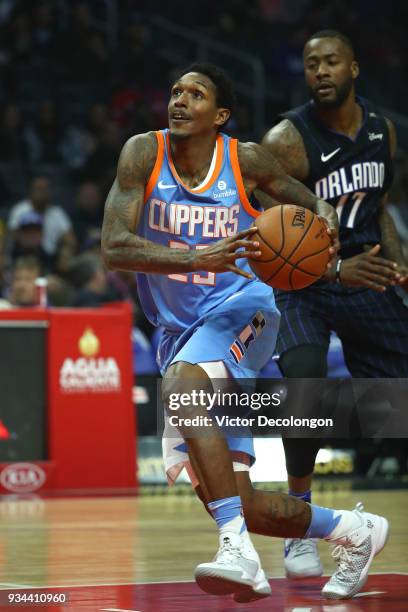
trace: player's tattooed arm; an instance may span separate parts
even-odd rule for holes
[[[102,255],[107,266],[111,269],[164,273],[190,270],[191,262],[191,253],[184,251],[172,250],[136,235],[136,230],[143,212],[145,188],[154,166],[157,153],[157,142],[155,134],[151,132],[131,137],[123,147],[119,160],[116,178],[106,200],[102,232]]]
[[[256,227],[245,230],[236,235],[217,242],[199,251],[169,248],[145,239],[135,234],[143,211],[145,190],[148,179],[153,169],[157,153],[157,141],[153,132],[132,137],[124,146],[120,156],[116,178],[106,201],[102,231],[102,255],[108,268],[113,269],[165,274],[201,270],[219,272],[232,271],[243,276],[250,278],[250,274],[242,270],[235,263],[238,258],[259,258],[258,243],[251,240],[251,235],[256,232]]]
[[[285,172],[291,176],[302,182],[306,180],[309,173],[309,163],[305,147],[301,135],[291,121],[285,119],[269,130],[262,139],[261,144],[265,148],[276,157]],[[279,203],[261,190],[256,189],[254,194],[264,209],[268,208]]]
[[[399,267],[403,260],[398,236],[392,218],[386,209],[387,194],[382,199],[378,213],[382,236],[381,245],[367,246],[365,251],[342,261],[339,278],[341,283],[346,286],[364,286],[377,291],[382,292],[386,290],[387,286],[404,282],[403,267]],[[387,121],[389,129],[389,137],[391,156],[395,154],[396,144],[396,136],[394,126]],[[335,280],[333,275],[330,280]]]
[[[239,143],[238,150],[239,162],[246,190],[248,194],[258,187],[280,203],[290,203],[299,205],[312,210],[322,217],[327,222],[328,232],[332,241],[332,254],[339,249],[338,236],[339,223],[335,209],[329,204],[319,198],[298,180],[288,175],[274,155],[263,146],[253,143]]]
[[[397,232],[394,221],[387,209],[387,193],[383,198],[380,205],[378,213],[378,218],[381,231],[381,254],[386,258],[396,263],[398,276],[396,279],[398,283],[402,284],[408,290],[408,266],[402,251],[400,239]],[[394,125],[390,120],[386,119],[389,133],[389,140],[391,157],[394,157],[397,145],[396,131]]]
[[[261,144],[276,157],[282,166],[286,173],[302,182],[306,180],[310,171],[308,158],[304,143],[301,135],[291,121],[285,119],[268,131],[262,139]]]

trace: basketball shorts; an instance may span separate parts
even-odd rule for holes
[[[392,286],[383,293],[363,288],[348,288],[332,284],[322,283],[312,287],[292,292],[276,291],[276,302],[281,314],[281,322],[277,342],[277,351],[279,356],[296,347],[313,344],[328,350],[331,330],[335,331],[342,343],[345,361],[351,375],[357,378],[408,378],[408,309],[399,293]]]
[[[272,289],[262,283],[250,283],[248,287],[232,295],[221,304],[204,315],[191,327],[179,335],[164,332],[158,348],[158,361],[162,374],[174,363],[182,361],[192,364],[207,364],[213,362],[222,362],[231,377],[237,380],[241,379],[254,380],[264,366],[271,358],[274,351],[279,324],[280,315],[275,305]],[[175,465],[180,465],[188,461],[187,448],[182,438],[168,437],[165,430],[163,441],[163,452],[166,470],[168,476]],[[226,436],[229,447],[232,452],[249,454],[252,464],[255,458],[252,436],[249,430],[246,437]],[[168,482],[174,482],[174,476]]]

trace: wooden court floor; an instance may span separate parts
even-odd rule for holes
[[[155,495],[132,498],[109,498],[6,500],[0,501],[0,589],[39,587],[54,587],[64,589],[82,586],[123,585],[192,580],[193,570],[198,563],[210,560],[217,549],[217,530],[197,499],[191,495]],[[379,491],[361,492],[339,490],[315,494],[314,501],[322,505],[340,508],[351,508],[361,499],[368,511],[383,514],[390,520],[391,534],[387,546],[372,566],[372,573],[408,573],[408,520],[407,511],[408,491]],[[255,535],[253,539],[262,558],[264,568],[270,577],[283,576],[282,559],[282,541]],[[148,610],[149,606],[115,607],[115,602],[110,608],[76,605],[69,609],[88,610]],[[328,545],[322,541],[320,547],[325,573],[331,573],[333,566]],[[229,609],[204,605],[207,596],[196,589],[203,609]],[[159,608],[165,610],[190,609],[180,602],[180,607]],[[266,609],[258,601],[250,609]],[[392,606],[375,607],[376,611],[387,608],[393,612]],[[337,612],[357,609],[342,606]],[[332,609],[328,606],[320,608],[304,608],[305,610]],[[408,592],[405,607],[408,611]],[[46,607],[41,609],[68,609]]]

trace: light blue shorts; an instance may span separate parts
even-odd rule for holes
[[[273,355],[279,326],[280,314],[276,307],[272,289],[260,282],[248,284],[246,288],[232,295],[221,304],[204,315],[195,324],[179,335],[170,334],[165,331],[160,341],[158,352],[158,361],[162,374],[174,363],[182,361],[193,364],[217,361],[223,362],[234,379],[256,379],[260,371]],[[254,460],[255,456],[252,437],[226,437],[230,450],[246,452]],[[185,444],[184,448],[176,447],[185,452]]]

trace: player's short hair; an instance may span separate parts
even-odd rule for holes
[[[325,29],[327,30],[322,30],[315,33],[310,36],[306,42],[305,46],[312,40],[324,38],[336,38],[341,40],[351,51],[354,58],[354,48],[350,38],[346,35],[336,30],[330,29]]]
[[[211,80],[215,86],[216,92],[216,99],[218,107],[229,109],[232,115],[236,105],[236,98],[233,85],[231,79],[224,70],[213,64],[205,62],[195,62],[179,72],[177,79],[179,79],[186,74],[192,72],[203,74]]]

